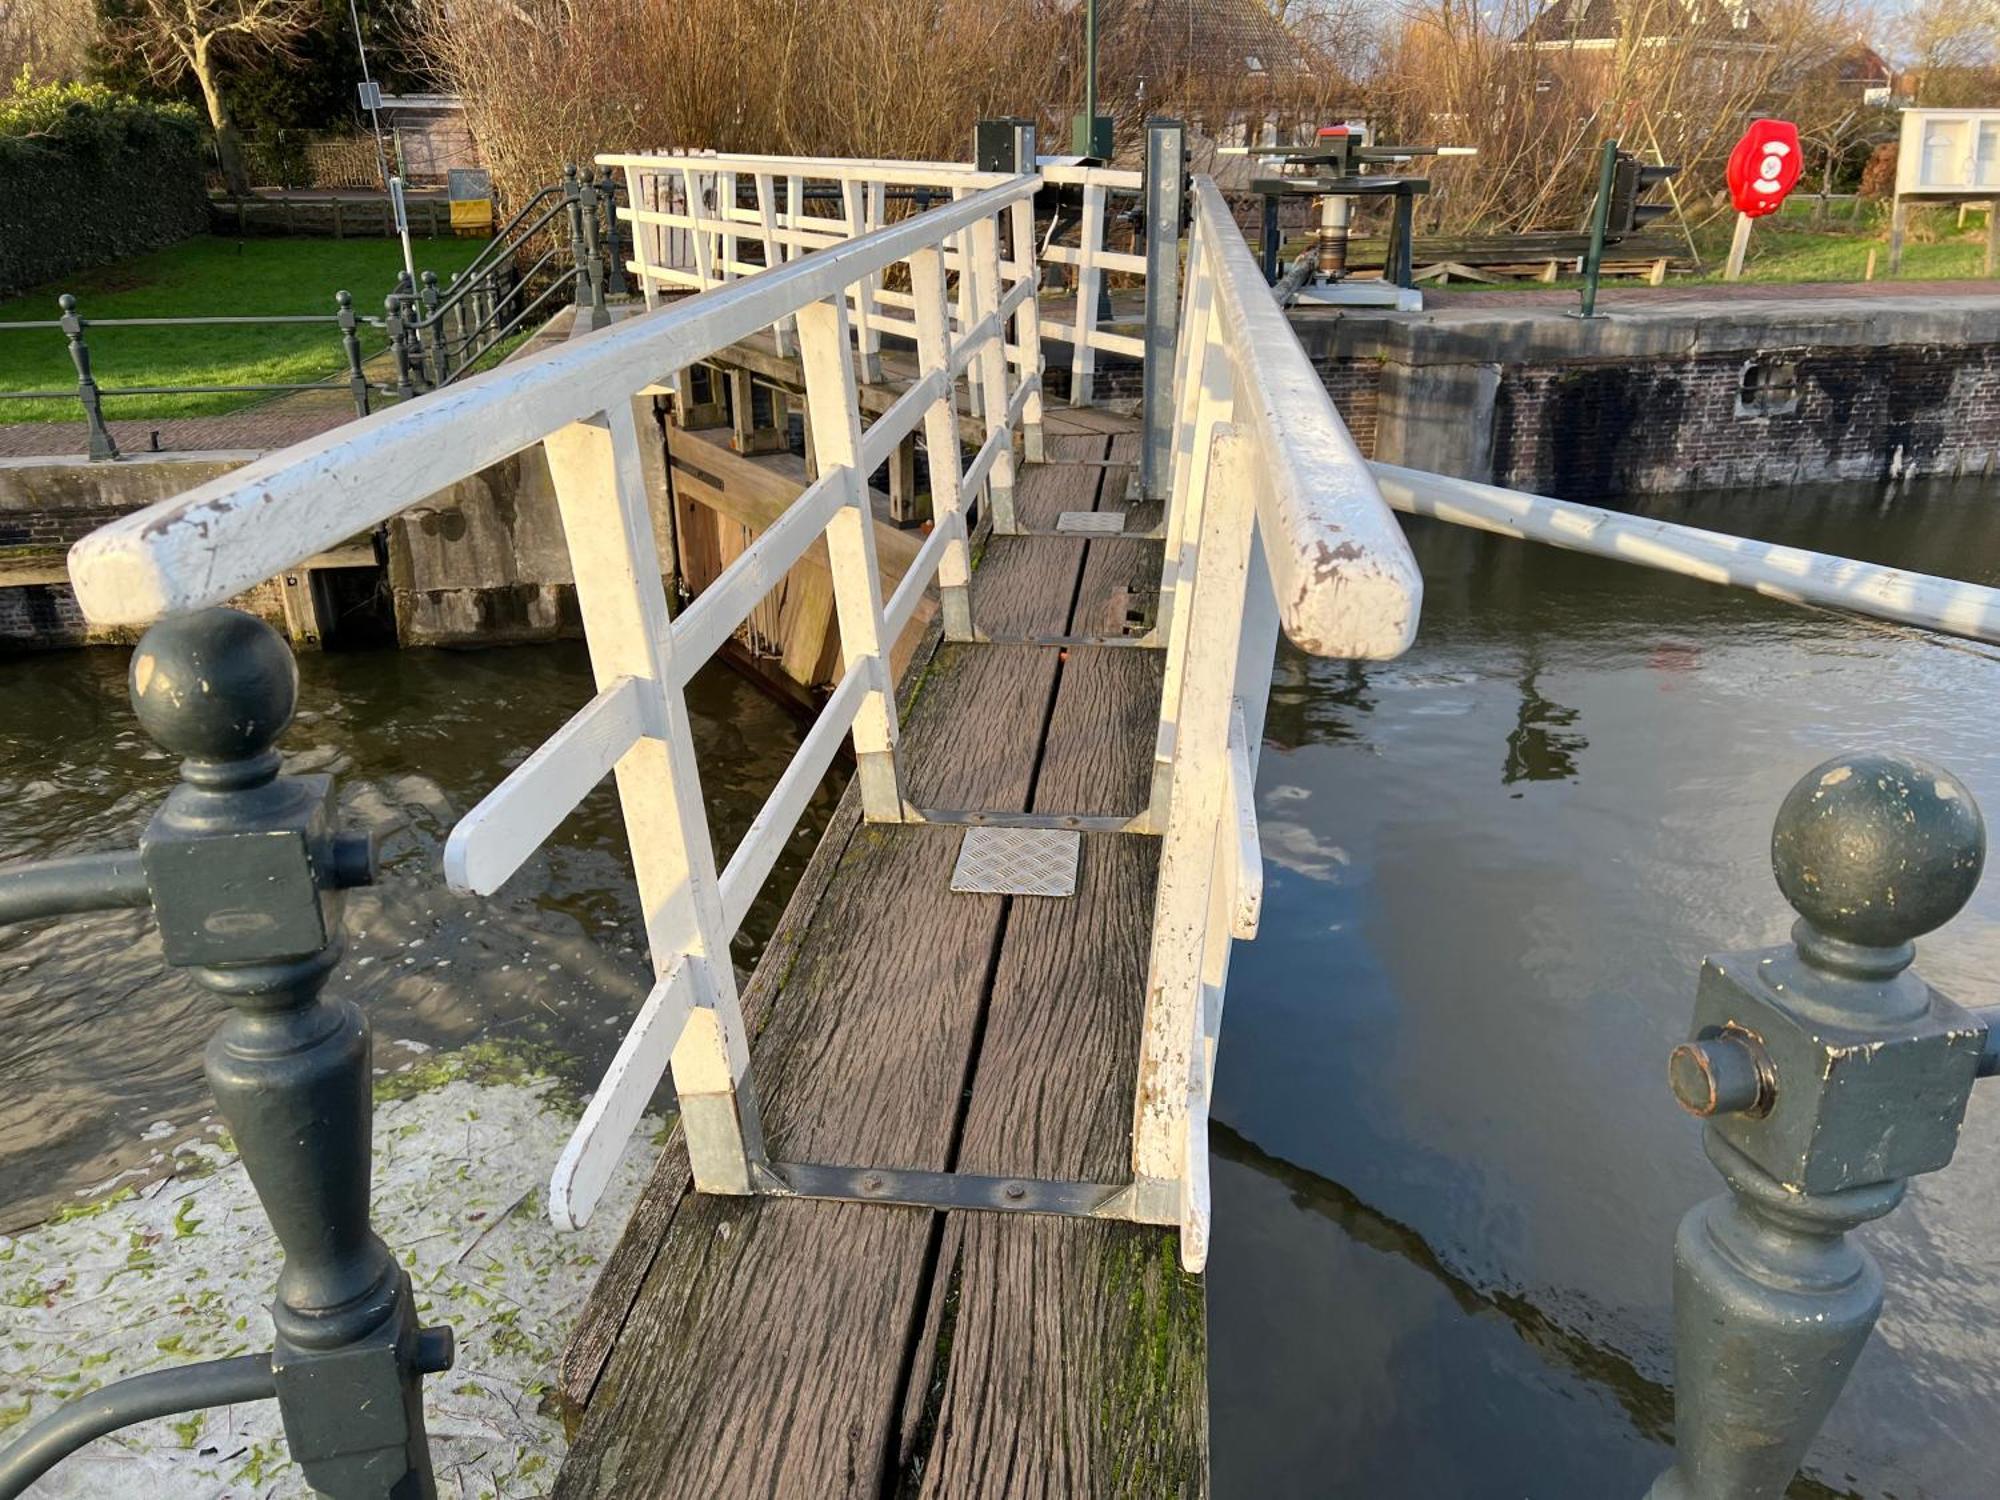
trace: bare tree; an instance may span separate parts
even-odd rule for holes
[[[313,0],[136,0],[130,9],[106,25],[112,36],[144,58],[155,80],[166,85],[191,74],[198,84],[215,136],[220,167],[231,192],[247,193],[249,186],[237,131],[223,83],[230,67],[253,58],[283,58],[292,55],[294,45],[315,19]]]
[[[1916,77],[1915,95],[1917,104],[1945,106],[2000,103],[2000,0],[1918,0],[1903,16],[1897,39]]]
[[[96,16],[90,0],[0,0],[0,88],[24,74],[32,81],[72,81],[82,77],[87,66],[89,49],[96,32]]]

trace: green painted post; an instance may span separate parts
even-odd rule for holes
[[[1584,270],[1585,284],[1581,293],[1580,317],[1587,319],[1596,316],[1595,305],[1618,152],[1618,140],[1612,137],[1602,147],[1597,195],[1592,214],[1590,240],[1586,253]]]
[[[341,330],[343,349],[347,361],[350,387],[358,416],[369,414],[369,386],[358,336],[358,320],[354,311],[352,294],[344,289],[336,293],[338,324]]]
[[[120,457],[115,441],[110,434],[102,413],[100,391],[93,377],[90,357],[84,338],[84,322],[77,313],[77,300],[72,294],[62,294],[58,301],[61,311],[60,324],[68,340],[69,351],[77,373],[78,393],[88,428],[88,456],[93,461],[110,461]]]

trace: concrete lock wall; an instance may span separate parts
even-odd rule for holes
[[[274,623],[302,645],[320,644],[326,594],[313,586],[314,574],[334,569],[383,568],[398,642],[411,646],[542,640],[579,631],[570,566],[543,451],[538,444],[428,498],[387,523],[379,549],[373,537],[359,537],[288,574],[262,584],[231,602]],[[88,627],[65,580],[66,548],[98,525],[242,466],[254,453],[149,456],[97,464],[78,459],[0,460],[0,649],[32,649],[130,641],[143,629]],[[658,534],[668,539],[663,454],[649,449]]]
[[[1365,453],[1385,461],[1582,501],[1696,489],[2000,472],[2000,297],[1897,298],[1667,305],[1585,322],[1553,307],[1447,309],[1419,314],[1295,311],[1293,325]]]

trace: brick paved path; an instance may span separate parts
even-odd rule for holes
[[[1634,309],[1666,305],[1696,305],[1743,301],[1821,303],[1828,301],[1932,300],[1963,296],[2000,296],[2000,278],[1965,280],[1844,282],[1803,284],[1743,282],[1660,287],[1605,285],[1599,290],[1598,307]],[[1485,307],[1575,307],[1579,294],[1577,289],[1493,290],[1424,289],[1426,309]]]
[[[273,449],[310,437],[353,418],[353,406],[294,405],[282,400],[227,414],[206,417],[111,420],[108,425],[122,456],[140,456],[152,450],[152,434],[158,433],[158,452],[177,452]],[[81,418],[73,422],[0,424],[0,457],[49,457],[86,454],[88,433]]]

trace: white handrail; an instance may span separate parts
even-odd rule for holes
[[[1173,390],[1173,455],[1157,630],[1167,650],[1148,827],[1162,834],[1133,1125],[1134,1202],[1138,1217],[1180,1225],[1183,1266],[1200,1270],[1208,1244],[1207,1108],[1232,942],[1255,933],[1262,890],[1252,791],[1278,627],[1314,654],[1370,658],[1397,656],[1414,637],[1422,595],[1421,577],[1401,532],[1212,181],[1198,176]]]
[[[218,603],[577,421],[590,417],[815,301],[842,294],[849,285],[1033,196],[1035,180],[1021,177],[853,240],[498,368],[265,456],[170,500],[162,501],[93,532],[70,550],[70,573],[81,609],[97,624],[136,624]]]
[[[1574,502],[1383,463],[1370,463],[1386,500],[1396,509],[1502,535],[1744,589],[1775,599],[1845,610],[1978,641],[2000,644],[2000,589],[1604,509]]]

